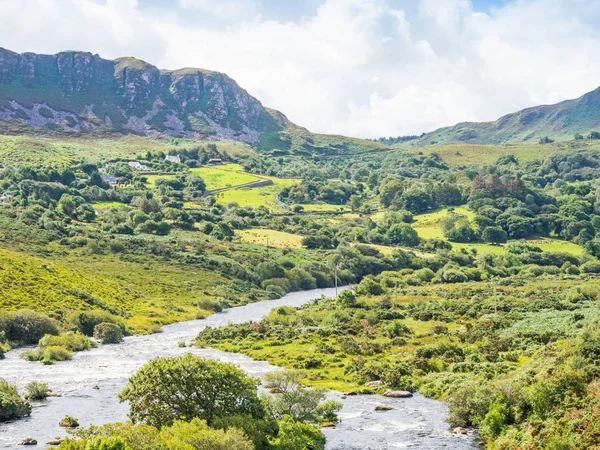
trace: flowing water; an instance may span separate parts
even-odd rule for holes
[[[334,288],[292,293],[278,300],[264,301],[230,309],[202,320],[191,321],[165,326],[162,333],[145,336],[127,337],[122,345],[103,345],[89,351],[75,353],[72,360],[45,366],[38,362],[29,362],[19,358],[22,348],[8,352],[5,360],[0,360],[0,377],[17,384],[21,388],[30,381],[46,381],[60,396],[34,403],[31,417],[0,424],[0,448],[23,449],[17,445],[24,438],[30,437],[38,440],[38,448],[46,448],[45,443],[65,436],[65,429],[58,427],[59,420],[68,415],[76,417],[82,426],[127,420],[128,406],[117,401],[116,394],[125,386],[128,377],[147,361],[157,356],[175,356],[188,352],[205,357],[236,364],[251,375],[258,377],[276,368],[265,362],[255,361],[243,355],[227,353],[212,349],[180,348],[177,343],[184,341],[188,343],[206,326],[215,327],[261,319],[273,308],[279,306],[300,306],[323,296],[334,296]],[[451,433],[445,419],[448,413],[444,404],[418,395],[410,399],[390,399],[375,395],[347,397],[340,415],[342,421],[335,429],[324,429],[327,439],[327,449],[384,449],[405,448],[462,450],[478,448],[475,436],[456,436]],[[395,410],[384,412],[374,412],[376,405],[389,405]],[[340,397],[339,393],[332,393],[332,397]]]

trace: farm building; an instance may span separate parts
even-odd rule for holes
[[[166,158],[166,160],[171,162],[174,163],[181,163],[181,160],[179,156],[175,155],[167,155]]]
[[[210,166],[221,165],[223,164],[222,160],[219,158],[210,158],[207,164]]]
[[[145,165],[138,162],[128,162],[128,166],[129,166],[135,170],[142,171],[146,171],[149,169],[148,166]]]

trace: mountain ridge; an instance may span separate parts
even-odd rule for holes
[[[536,143],[545,137],[561,141],[573,139],[576,134],[587,135],[593,131],[600,131],[600,87],[575,99],[570,99],[554,104],[534,106],[512,113],[504,115],[495,121],[485,122],[462,122],[455,125],[434,130],[404,144],[413,147],[458,143],[479,144],[492,144],[496,145],[514,143]]]
[[[124,57],[109,61],[89,52],[67,51],[51,55],[41,55],[29,52],[20,54],[0,47],[0,119],[3,123],[3,132],[10,132],[14,126],[73,134],[95,132],[131,133],[152,136],[165,136],[218,139],[232,139],[256,145],[262,133],[282,128],[261,103],[225,74],[203,69],[189,68],[162,70],[151,64],[133,57]]]

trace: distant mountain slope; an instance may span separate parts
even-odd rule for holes
[[[311,155],[340,154],[381,149],[382,145],[358,139],[314,134],[292,123],[280,112],[268,109],[225,74],[201,69],[160,70],[149,63],[130,57],[109,60],[84,52],[66,51],[55,55],[21,54],[0,48],[0,134],[40,134],[90,136],[134,134],[146,136],[220,140],[229,139],[247,143],[262,150],[272,151],[276,154],[295,153]]]
[[[577,99],[564,101],[554,105],[546,105],[529,108],[503,117],[494,122],[476,123],[467,122],[458,124],[452,127],[442,128],[424,135],[405,144],[409,146],[422,146],[451,143],[496,144],[527,142],[536,143],[545,136],[557,140],[567,140],[572,139],[576,133],[586,136],[592,131],[600,131],[600,87]]]
[[[258,143],[260,133],[269,130],[270,116],[260,102],[238,86],[236,82],[224,74],[199,69],[161,70],[143,61],[132,58],[109,60],[84,52],[62,52],[55,55],[19,54],[0,48],[0,120],[5,123],[3,128],[8,131],[24,127],[69,133],[109,132],[130,133],[154,136],[206,137],[235,139],[253,144]]]

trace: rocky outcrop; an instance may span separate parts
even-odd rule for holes
[[[0,47],[0,120],[3,130],[10,130],[12,125],[20,130],[24,126],[43,131],[78,134],[85,133],[134,133],[143,135],[217,139],[229,138],[257,145],[261,133],[273,130],[274,122],[260,102],[238,86],[236,82],[225,74],[199,69],[161,70],[150,64],[134,58],[120,58],[116,60],[107,60],[87,52],[62,52],[55,55],[19,54]]]
[[[384,397],[395,398],[410,398],[414,395],[410,392],[406,391],[395,391],[389,390],[384,393]]]

